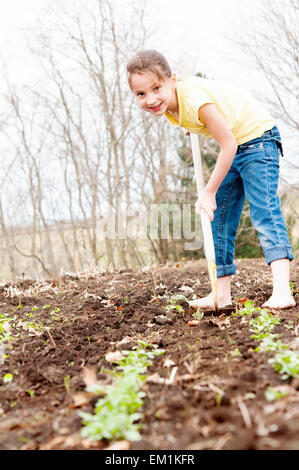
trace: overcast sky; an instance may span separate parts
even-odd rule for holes
[[[188,62],[188,70],[191,63],[194,68],[191,72],[204,70],[212,74],[219,73],[220,66],[224,75],[229,77],[235,74],[225,58],[229,50],[224,51],[223,35],[228,27],[234,27],[232,22],[236,9],[248,15],[248,0],[151,0],[150,4],[157,14],[158,26],[162,31],[156,31],[160,37],[159,41],[152,46],[165,50],[170,61],[176,62],[177,58],[186,57],[186,64],[182,64],[182,69]],[[45,20],[43,13],[48,0],[0,0],[0,55],[4,57],[11,71],[15,72],[15,77],[24,80],[29,72],[25,67],[30,62],[26,52],[25,36],[30,36],[34,30],[38,19]],[[75,0],[64,0],[65,3],[71,3]],[[83,4],[88,4],[89,0],[82,0]],[[247,5],[246,10],[242,9],[242,5]],[[253,0],[251,4],[262,0]],[[161,28],[162,23],[165,27]]]
[[[266,92],[268,85],[257,70],[251,70],[246,62],[243,66],[235,61],[237,53],[233,45],[233,38],[238,35],[240,28],[252,28],[257,5],[266,0],[150,0],[149,4],[155,14],[151,28],[156,30],[158,39],[147,46],[159,49],[166,54],[171,65],[180,63],[178,73],[195,73],[199,71],[206,73],[210,77],[224,78],[253,90],[261,88]],[[20,84],[32,80],[33,74],[30,56],[26,48],[25,36],[30,37],[34,32],[38,20],[45,21],[44,8],[49,0],[0,0],[0,57],[4,58],[12,80]],[[62,0],[71,5],[77,2],[87,5],[90,0]],[[283,172],[287,165],[282,161]],[[126,0],[121,3],[125,6]],[[284,0],[281,0],[282,9]],[[155,17],[158,23],[155,26]],[[227,40],[228,35],[232,40]],[[282,125],[282,135],[284,130]]]

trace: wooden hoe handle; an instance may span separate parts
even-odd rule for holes
[[[217,290],[217,278],[216,271],[215,254],[213,237],[210,218],[206,212],[202,208],[200,212],[202,228],[204,239],[204,248],[205,256],[207,261],[209,274],[212,290],[214,294],[215,309],[218,313]],[[205,186],[201,156],[198,135],[190,133],[191,144],[193,159],[195,174],[198,196],[199,198]]]

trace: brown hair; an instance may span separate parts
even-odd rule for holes
[[[127,70],[129,85],[130,83],[130,78],[131,74],[136,73],[142,74],[146,70],[153,72],[160,80],[165,80],[165,76],[169,78],[171,77],[172,73],[171,69],[167,61],[163,55],[159,52],[153,49],[143,50],[139,51],[131,58],[127,64]]]

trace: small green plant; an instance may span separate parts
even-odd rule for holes
[[[70,390],[70,376],[68,375],[64,377],[64,385],[67,393],[69,394]]]
[[[279,372],[284,380],[290,377],[299,378],[299,354],[293,351],[287,350],[283,351],[278,351],[273,358],[268,361],[273,364],[276,371]]]
[[[249,300],[247,300],[244,304],[242,309],[238,309],[236,312],[232,313],[232,316],[239,316],[252,315],[255,311],[259,311],[262,310],[258,307],[255,307],[253,301]]]
[[[229,335],[226,335],[226,336],[228,340],[231,345],[235,344],[235,341],[231,339]]]
[[[260,314],[257,318],[253,319],[250,320],[251,331],[252,331],[258,334],[264,332],[271,332],[274,328],[274,327],[280,323],[280,318],[276,317],[273,316],[271,312],[270,313],[268,309],[262,309]]]
[[[52,311],[51,309],[50,315],[54,315],[59,312],[60,312],[60,309],[57,307],[55,307]],[[56,316],[55,318],[57,318]]]
[[[138,421],[141,419],[142,415],[139,411],[143,403],[144,392],[140,391],[140,382],[145,379],[145,373],[155,356],[163,354],[164,350],[158,350],[157,346],[153,346],[143,341],[139,341],[137,346],[130,351],[122,351],[123,357],[116,362],[117,366],[116,371],[110,372],[114,378],[113,385],[104,385],[97,383],[87,388],[88,391],[99,395],[105,395],[104,398],[100,398],[96,404],[95,415],[80,411],[78,415],[82,418],[84,427],[81,432],[82,436],[92,440],[109,439],[114,439],[139,440],[141,437],[140,433],[141,425]]]
[[[44,325],[43,323],[31,322],[25,322],[25,325],[26,329],[33,329],[42,332],[44,329]]]
[[[243,313],[243,309],[237,312],[242,316],[245,314],[250,314],[254,312],[260,312],[259,316],[250,320],[249,323],[251,327],[250,329],[254,334],[252,336],[253,339],[261,341],[259,345],[256,349],[256,351],[270,352],[276,352],[273,358],[269,359],[269,363],[273,364],[274,369],[279,373],[284,380],[290,377],[299,378],[299,354],[288,349],[287,345],[283,344],[276,334],[272,333],[273,329],[281,322],[280,318],[276,317],[267,309],[255,308],[252,302],[249,305],[246,301],[244,310],[247,313]]]
[[[10,329],[13,324],[14,319],[15,321],[15,316],[14,318],[10,318],[7,314],[0,314],[0,342],[4,342],[12,340],[12,336],[10,332]]]
[[[241,356],[241,354],[238,348],[235,348],[234,350],[229,353],[234,357]]]
[[[6,374],[5,374],[3,378],[3,382],[6,383],[12,382],[13,378],[13,374],[9,373],[8,373]]]
[[[287,396],[288,393],[286,392],[281,392],[269,386],[265,392],[265,397],[267,400],[268,401],[272,401],[280,399],[286,396]]]
[[[277,351],[285,349],[287,349],[287,346],[283,344],[280,340],[275,341],[278,336],[279,335],[273,334],[268,332],[268,333],[256,335],[252,335],[252,338],[257,340],[261,340],[261,342],[258,347],[257,346],[255,350],[259,352],[264,351],[262,352],[273,351]]]
[[[198,310],[192,314],[192,317],[197,320],[201,320],[204,316],[204,312],[202,311]]]
[[[290,285],[291,291],[293,295],[297,296],[299,295],[296,288],[295,287],[293,281],[290,281]]]
[[[215,399],[217,407],[221,406],[222,396],[223,398],[224,392],[224,391],[219,389],[219,391],[217,394],[216,392]]]
[[[172,310],[176,310],[177,312],[181,314],[183,311],[183,310],[182,306],[177,303],[178,301],[182,300],[187,301],[187,299],[185,296],[178,294],[179,295],[174,295],[168,299],[168,304],[165,308],[166,312],[168,312]],[[166,297],[167,299],[167,295],[162,297]]]

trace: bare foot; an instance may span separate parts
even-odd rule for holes
[[[209,310],[215,308],[214,298],[214,294],[212,293],[206,297],[189,301],[188,302],[189,306],[195,309]],[[218,299],[218,308],[223,308],[227,306],[232,304],[231,299],[227,298],[228,299]]]
[[[261,306],[265,308],[276,309],[280,309],[291,308],[296,306],[296,302],[294,298],[290,293],[289,295],[279,296],[280,297],[273,295]]]

